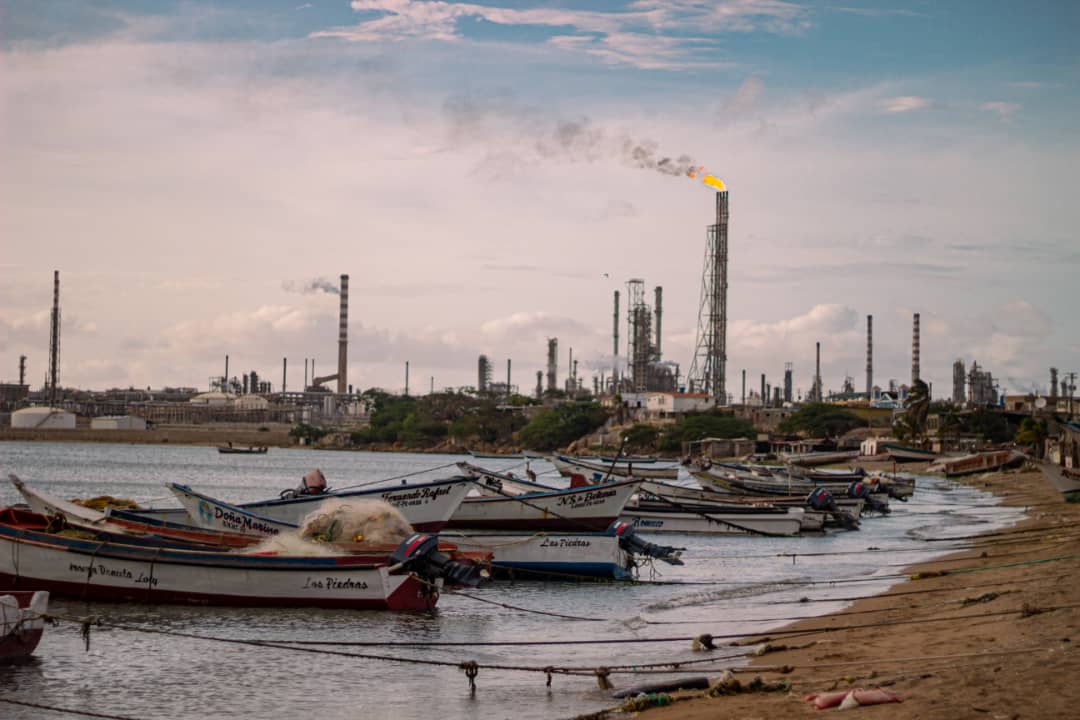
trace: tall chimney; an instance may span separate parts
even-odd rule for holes
[[[340,277],[340,297],[339,330],[338,364],[337,381],[337,394],[345,394],[347,390],[347,336],[348,314],[348,275],[343,273]]]
[[[409,392],[409,361],[405,361],[405,382],[404,395],[408,398]]]
[[[762,372],[761,377],[761,385],[760,390],[762,405],[762,407],[766,407],[768,399],[767,397],[766,378],[766,374]]]
[[[823,399],[820,357],[820,342],[816,342],[816,370],[815,375],[814,398],[814,402],[822,402]]]
[[[912,386],[920,377],[920,313],[915,313],[913,317],[912,358]]]
[[[872,328],[872,315],[867,315],[867,338],[866,361],[866,396],[868,400],[872,400],[873,374],[873,351]]]
[[[50,354],[48,380],[49,390],[49,401],[50,407],[55,406],[58,398],[58,377],[60,330],[59,287],[59,272],[54,270],[54,291],[53,304],[51,312],[50,341]]]
[[[222,391],[227,394],[229,386],[229,355],[225,355],[225,370],[223,380],[223,384]]]
[[[742,371],[742,405],[745,406],[746,404],[746,371],[744,368]]]
[[[662,286],[656,286],[654,291],[655,295],[655,361],[659,362],[662,358]]]
[[[556,384],[557,378],[557,338],[548,338],[547,369],[547,388],[548,392],[554,392],[557,388]]]
[[[24,355],[20,355],[19,360],[19,386],[25,385],[26,359],[28,358]],[[1056,385],[1056,379],[1055,382]]]
[[[1049,394],[1050,398],[1056,400],[1058,393],[1058,369],[1052,367],[1050,370],[1050,390]],[[22,382],[20,379],[20,385]]]
[[[509,357],[507,360],[507,377],[506,382],[507,390],[506,392],[508,399],[511,395],[511,360]]]
[[[613,372],[612,376],[613,388],[613,392],[617,391],[619,367],[618,359],[619,349],[619,304],[620,292],[615,289],[614,294],[613,333]]]
[[[287,357],[283,359],[283,372],[281,390],[282,395],[286,392],[287,366]]]

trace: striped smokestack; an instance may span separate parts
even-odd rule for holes
[[[920,313],[915,313],[913,317],[912,354],[912,385],[920,378]]]
[[[337,387],[338,394],[345,394],[347,390],[347,337],[348,315],[348,275],[343,273],[340,277],[340,302],[339,325],[339,341]]]
[[[867,338],[866,361],[866,395],[868,400],[872,399],[873,375],[873,351],[872,328],[872,315],[867,315]]]

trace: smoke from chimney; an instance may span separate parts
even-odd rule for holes
[[[299,285],[291,281],[286,281],[282,283],[282,288],[288,292],[296,292],[304,294],[310,294],[319,292],[323,292],[336,295],[341,294],[339,288],[330,281],[320,277],[305,282]]]

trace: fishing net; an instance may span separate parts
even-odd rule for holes
[[[382,500],[329,500],[322,503],[319,510],[307,516],[301,523],[300,536],[305,539],[320,542],[352,542],[368,545],[396,545],[413,533],[413,529],[397,509]]]

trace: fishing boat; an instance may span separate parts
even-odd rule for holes
[[[473,478],[455,477],[428,483],[392,486],[383,485],[369,488],[302,494],[298,491],[286,491],[287,497],[235,504],[245,512],[280,523],[299,525],[303,518],[319,509],[323,502],[330,500],[361,500],[366,499],[383,500],[398,509],[413,528],[421,532],[437,532],[442,529],[475,484]],[[141,517],[176,523],[187,523],[191,521],[185,509],[149,509],[133,511]]]
[[[632,529],[619,530],[619,523],[615,523],[604,532],[582,533],[518,533],[506,532],[492,533],[444,532],[439,536],[464,551],[485,551],[493,554],[491,562],[493,569],[514,575],[557,577],[600,577],[616,579],[630,579],[639,564],[638,556],[652,557],[673,564],[682,565],[678,548],[637,542]]]
[[[581,474],[590,479],[599,480],[612,476],[625,478],[664,479],[676,479],[678,475],[678,466],[664,467],[642,467],[631,462],[625,463],[612,463],[596,462],[574,458],[564,455],[555,455],[549,460],[561,474],[568,477],[574,474]]]
[[[35,591],[0,591],[0,663],[16,662],[28,658],[38,646],[43,633],[45,618],[48,609],[49,593],[41,590]]]
[[[17,508],[0,509],[0,591],[34,588],[77,599],[181,604],[403,610],[431,609],[436,604],[441,580],[461,568],[454,562],[439,564],[435,537],[417,534],[404,541],[387,560],[377,562],[355,555],[304,556],[259,554],[247,555],[226,552],[154,547],[48,534],[49,518]]]
[[[447,524],[447,528],[522,531],[602,531],[615,521],[633,493],[640,487],[640,481],[630,480],[559,490],[549,490],[513,495],[509,493],[466,498]]]
[[[782,459],[787,463],[807,467],[839,463],[855,459],[860,455],[858,450],[851,451],[831,451],[785,454]]]
[[[927,468],[927,472],[941,472],[947,477],[952,477],[978,473],[990,472],[1021,464],[1028,457],[1023,453],[1015,450],[1005,449],[976,453],[958,457],[939,457]]]
[[[282,532],[296,531],[300,524],[281,521],[259,515],[238,506],[223,502],[178,483],[167,483],[167,487],[180,502],[187,514],[197,527],[214,531],[254,535],[262,537],[276,535]]]
[[[476,491],[481,494],[492,496],[511,494],[516,495],[537,492],[547,492],[561,489],[551,486],[538,483],[533,480],[519,477],[508,471],[504,472],[491,470],[463,461],[456,464],[463,475],[477,480]]]
[[[898,463],[915,462],[931,462],[937,457],[937,453],[928,450],[889,443],[884,443],[880,445],[884,447],[889,458]]]
[[[269,448],[266,446],[235,447],[229,445],[227,446],[218,446],[217,451],[222,454],[266,454]]]
[[[764,504],[760,505],[736,504],[703,504],[677,503],[632,499],[620,515],[620,519],[632,525],[635,529],[645,532],[741,535],[792,536],[800,532],[805,511],[802,507],[781,508]]]

